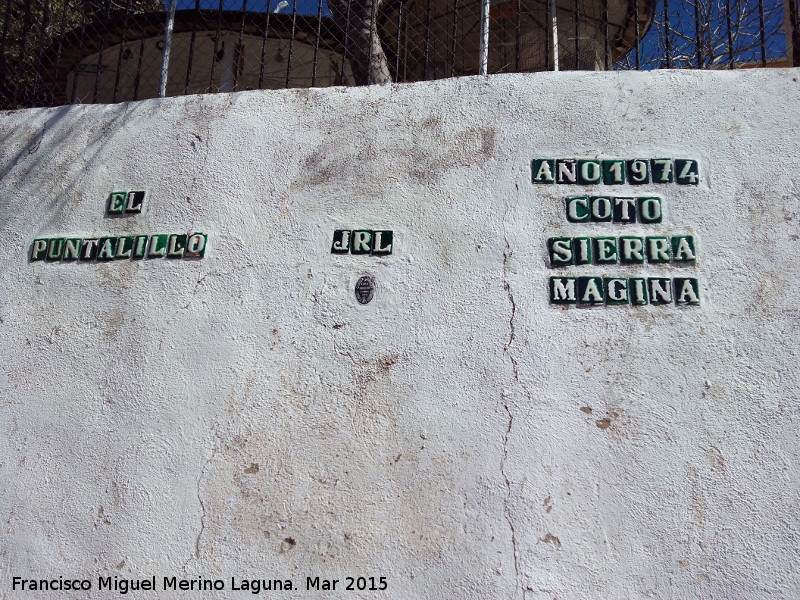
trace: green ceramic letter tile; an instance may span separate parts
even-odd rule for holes
[[[157,234],[150,237],[148,253],[148,257],[164,257],[166,253],[169,235],[165,234]]]
[[[185,234],[170,234],[167,247],[167,258],[179,258],[183,257],[186,245],[187,237]]]
[[[674,284],[675,302],[679,305],[699,305],[700,303],[698,281],[694,278],[674,278]]]
[[[673,160],[667,158],[651,159],[651,166],[652,180],[654,184],[661,184],[672,183],[674,179]]]
[[[47,254],[48,239],[35,239],[31,247],[30,261],[40,261],[45,259]]]
[[[373,255],[382,256],[391,254],[393,249],[393,231],[389,230],[377,230],[373,232],[374,237],[373,240],[374,244],[372,252]]]
[[[578,161],[574,159],[556,159],[556,183],[563,184],[576,184],[578,181]]]
[[[681,159],[675,159],[675,176],[676,182],[680,185],[697,185],[699,181],[699,168],[697,160]]]
[[[333,234],[333,239],[331,249],[331,253],[338,254],[347,254],[350,250],[350,244],[351,230],[335,230]]]
[[[686,235],[682,236],[672,236],[672,253],[674,262],[687,263],[692,263],[696,262],[696,255],[695,250],[694,237],[690,235]]]
[[[617,223],[632,223],[636,222],[637,216],[637,200],[634,198],[616,197],[612,199],[613,209],[613,220]]]
[[[548,247],[551,267],[561,267],[574,264],[573,248],[572,243],[572,238],[565,237],[559,238],[549,238],[547,243]]]
[[[578,277],[578,303],[585,305],[599,305],[605,303],[604,289],[602,277]]]
[[[599,184],[602,180],[603,173],[602,168],[602,161],[598,160],[579,160],[578,163],[578,180],[581,185],[590,185]]]
[[[648,304],[649,300],[647,288],[647,281],[643,278],[629,278],[629,286],[628,284],[629,296],[633,305],[644,305]]]
[[[72,238],[70,239],[66,239],[64,249],[62,256],[62,261],[73,261],[79,259],[83,240],[79,238]]]
[[[125,213],[141,213],[145,195],[145,191],[132,191],[127,193],[127,199],[125,207]]]
[[[649,160],[645,159],[633,159],[628,161],[627,162],[627,173],[628,183],[635,185],[640,185],[650,183]]]
[[[532,182],[535,184],[551,184],[555,182],[555,159],[537,159],[532,161]]]
[[[611,198],[607,197],[590,197],[590,220],[594,222],[611,222],[613,217],[613,207]]]
[[[550,302],[553,304],[576,304],[576,278],[572,277],[561,278],[559,277],[550,277]]]
[[[593,260],[592,243],[592,238],[586,237],[575,237],[573,240],[574,264],[577,265],[591,264]]]
[[[118,237],[115,259],[126,259],[131,258],[135,241],[135,237],[131,236]]]
[[[99,239],[84,239],[81,246],[80,261],[88,261],[95,260],[97,256],[99,245]]]
[[[665,263],[669,262],[671,258],[670,253],[670,245],[668,237],[658,236],[653,236],[651,237],[647,237],[645,243],[647,260],[651,263]]]
[[[132,257],[138,259],[144,257],[146,253],[149,236],[142,235],[138,236],[135,236],[135,242],[133,248],[133,252]]]
[[[622,305],[629,304],[628,281],[626,278],[604,278],[606,302],[609,305]]]
[[[650,299],[651,304],[657,305],[664,304],[672,303],[672,281],[668,278],[648,278],[648,283]]]
[[[630,236],[624,236],[619,238],[619,256],[621,264],[640,264],[644,262],[644,241],[642,237]]]
[[[116,253],[117,237],[106,237],[104,238],[100,238],[98,245],[97,260],[104,261],[113,260]]]
[[[588,222],[590,218],[589,211],[589,199],[585,196],[581,196],[577,197],[569,197],[565,198],[565,204],[567,221],[570,222],[577,223]]]
[[[603,160],[603,182],[607,185],[620,185],[626,183],[626,165],[624,160],[617,160],[609,159],[607,160]]]
[[[191,232],[188,237],[186,243],[186,248],[184,254],[184,258],[200,258],[204,257],[208,242],[208,235],[201,232]]]
[[[352,232],[351,245],[351,254],[367,254],[371,253],[373,246],[373,232],[369,230],[355,230]]]
[[[126,201],[127,197],[127,192],[112,192],[109,197],[108,204],[108,214],[122,214],[125,208]]]
[[[596,264],[615,264],[618,262],[617,239],[613,237],[598,237],[593,238],[594,246],[594,256]]]
[[[639,218],[642,223],[649,224],[662,222],[662,208],[661,199],[657,197],[642,197],[638,199]]]
[[[65,239],[61,238],[52,238],[48,240],[47,259],[49,261],[56,261],[60,260],[63,252],[64,244]]]

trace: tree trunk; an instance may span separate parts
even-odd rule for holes
[[[349,61],[356,85],[383,84],[393,82],[387,59],[381,43],[377,28],[377,17],[384,0],[329,0],[329,5],[334,20],[344,34],[342,41],[345,46],[345,55]]]

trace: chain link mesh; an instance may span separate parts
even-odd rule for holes
[[[176,0],[171,39],[165,34],[171,7],[157,0],[0,0],[0,109],[80,103],[108,103],[157,97],[163,82],[167,96],[249,90],[418,81],[477,74],[545,71],[680,68],[735,68],[800,66],[800,0],[329,0],[196,0]],[[166,39],[169,46],[169,61],[164,83],[161,75]]]

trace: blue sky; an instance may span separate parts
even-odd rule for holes
[[[316,15],[318,11],[318,0],[297,0],[297,10],[298,14],[311,14]],[[246,11],[258,12],[265,13],[267,6],[267,0],[248,0],[246,6]],[[242,10],[244,6],[244,0],[223,0],[223,10]],[[219,0],[201,0],[200,5],[202,9],[213,9],[215,10],[219,8]],[[177,9],[184,9],[194,8],[195,4],[195,0],[178,0]],[[294,0],[288,0],[288,5],[280,10],[281,13],[292,13]],[[274,12],[276,8],[281,0],[269,0],[270,12]],[[323,15],[328,15],[327,2],[323,1]]]

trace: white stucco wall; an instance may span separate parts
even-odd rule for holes
[[[104,106],[81,106],[3,113],[0,125],[0,598],[107,599],[120,595],[98,589],[97,576],[133,579],[173,577],[223,579],[224,592],[131,592],[134,598],[249,598],[251,592],[231,590],[231,579],[291,579],[297,590],[259,594],[273,598],[500,599],[790,599],[798,593],[800,410],[798,406],[798,234],[800,179],[800,70],[743,72],[555,73],[469,78],[413,85],[221,94]],[[702,305],[561,307],[548,304],[548,278],[563,272],[548,266],[548,236],[694,234],[697,244],[697,265],[574,266],[570,275],[690,276],[699,280]],[[563,198],[586,187],[531,184],[532,158],[697,158],[702,178],[700,185],[619,186],[626,193],[662,196],[665,220],[659,225],[571,224],[565,220]],[[28,262],[34,238],[208,232],[209,246],[202,260]],[[393,229],[395,251],[387,257],[330,254],[334,229]],[[90,578],[89,592],[22,592],[12,589],[12,578]],[[110,191],[135,189],[148,190],[143,214],[109,219],[104,210]],[[341,592],[347,576],[387,577],[384,592]],[[376,298],[365,306],[356,302],[352,288],[363,273],[376,278]],[[306,577],[340,578],[336,593],[305,591]]]

